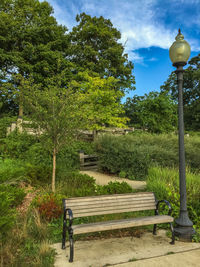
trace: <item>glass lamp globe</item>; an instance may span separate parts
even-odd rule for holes
[[[181,63],[185,65],[190,56],[191,50],[190,46],[187,41],[184,40],[184,37],[179,28],[179,32],[175,39],[176,40],[171,46],[169,50],[169,55],[171,60],[174,66],[175,65],[178,63]]]

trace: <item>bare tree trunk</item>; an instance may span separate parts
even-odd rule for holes
[[[55,181],[56,167],[56,149],[54,146],[53,153],[53,163],[52,178],[52,191],[55,192]]]
[[[22,118],[23,116],[23,105],[21,101],[19,104],[19,115],[18,113],[19,118]]]
[[[20,92],[19,101],[19,115],[18,113],[19,118],[22,118],[23,116],[23,101],[22,92]]]

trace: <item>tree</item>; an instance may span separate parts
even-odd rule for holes
[[[189,67],[185,70],[184,74],[183,87],[183,99],[185,120],[185,125],[186,129],[191,130],[200,130],[200,54],[197,56],[192,58],[189,62]],[[172,96],[172,99],[177,102],[178,102],[178,95],[176,75],[173,71],[165,83],[161,87],[161,92],[163,92],[167,93]]]
[[[25,78],[30,76],[34,77],[34,81],[38,83],[44,83],[45,79],[51,76],[57,69],[56,63],[58,58],[62,60],[63,68],[64,70],[70,63],[65,58],[67,49],[69,45],[69,40],[66,34],[67,28],[57,24],[56,19],[52,16],[53,10],[51,6],[46,2],[41,2],[38,0],[2,0],[0,3],[0,62],[1,86],[4,86],[6,81],[14,83],[13,76],[18,73]],[[23,96],[19,94],[19,116],[23,116]],[[18,83],[13,85],[17,87]],[[14,95],[12,99],[16,100]]]
[[[80,72],[78,75],[79,82],[73,82],[74,86],[78,88],[82,93],[81,97],[82,99],[82,116],[85,123],[85,128],[87,129],[98,130],[109,126],[124,127],[127,122],[127,118],[121,116],[124,112],[123,105],[118,101],[124,94],[120,91],[115,90],[118,80],[113,77],[103,78],[96,75],[95,77],[89,75],[88,71]]]
[[[69,57],[72,62],[74,62],[77,67],[77,71],[83,71],[86,69],[90,71],[90,76],[93,73],[97,73],[102,78],[107,77],[105,78],[112,77],[118,79],[115,89],[124,92],[127,90],[134,89],[135,80],[132,73],[133,69],[133,65],[131,61],[128,61],[128,57],[127,54],[124,54],[124,47],[118,42],[121,37],[120,32],[115,28],[113,26],[110,20],[102,17],[92,17],[83,13],[79,14],[81,15],[77,15],[76,19],[79,24],[75,28],[74,26],[71,33],[70,31],[71,48],[69,52]]]
[[[17,77],[20,89],[24,96],[24,102],[26,105],[26,109],[31,120],[35,125],[36,129],[41,129],[42,131],[41,140],[48,146],[53,158],[52,183],[52,191],[55,192],[56,168],[56,156],[63,144],[69,143],[76,135],[78,130],[87,128],[94,129],[99,129],[105,126],[105,124],[119,126],[123,126],[127,119],[119,117],[123,110],[121,105],[117,102],[117,98],[123,93],[120,92],[116,93],[112,86],[117,82],[113,77],[108,78],[92,77],[86,72],[78,74],[85,80],[82,82],[72,81],[69,83],[67,79],[65,71],[62,72],[50,78],[46,82],[46,86],[41,90],[40,85],[33,80],[27,79],[19,75]]]
[[[60,73],[48,79],[48,85],[41,90],[40,85],[32,81],[34,80],[26,80],[21,77],[20,89],[24,92],[24,102],[26,105],[26,109],[29,113],[29,116],[36,129],[40,129],[42,132],[41,139],[49,149],[49,150],[52,155],[53,162],[52,177],[52,191],[55,192],[56,162],[56,157],[61,147],[65,144],[70,142],[75,135],[78,128],[82,126],[82,121],[80,117],[79,117],[81,109],[78,91],[74,92],[73,88],[65,85],[66,80],[65,76],[65,72]]]
[[[130,124],[138,126],[144,128],[142,129],[147,129],[151,132],[157,133],[168,132],[173,130],[176,124],[177,120],[176,110],[176,106],[174,102],[167,94],[155,92],[151,92],[148,94],[144,94],[146,95],[141,97],[137,96],[133,97],[133,99],[128,98],[125,104],[126,115],[130,118]]]

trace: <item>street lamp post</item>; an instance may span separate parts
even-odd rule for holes
[[[177,225],[174,230],[176,236],[178,236],[181,240],[186,241],[191,241],[193,236],[195,232],[193,228],[193,222],[189,219],[188,214],[187,208],[186,191],[186,185],[185,164],[185,160],[184,137],[184,129],[183,106],[183,95],[182,91],[183,83],[183,73],[184,71],[182,67],[186,65],[190,55],[190,47],[188,43],[184,39],[184,37],[181,32],[179,28],[179,32],[175,39],[177,40],[171,45],[169,52],[170,58],[173,64],[177,69],[176,71],[178,84],[178,118],[179,140],[179,178],[180,200],[180,210],[179,217],[175,221]]]

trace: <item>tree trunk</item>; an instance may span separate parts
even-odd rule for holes
[[[23,105],[20,101],[19,106],[19,115],[18,113],[19,118],[22,118],[23,116]]]
[[[23,116],[23,101],[22,92],[20,92],[19,101],[19,115],[18,113],[19,118],[22,118]]]
[[[56,167],[56,149],[54,146],[53,153],[53,163],[52,178],[52,191],[55,192],[55,181]]]

